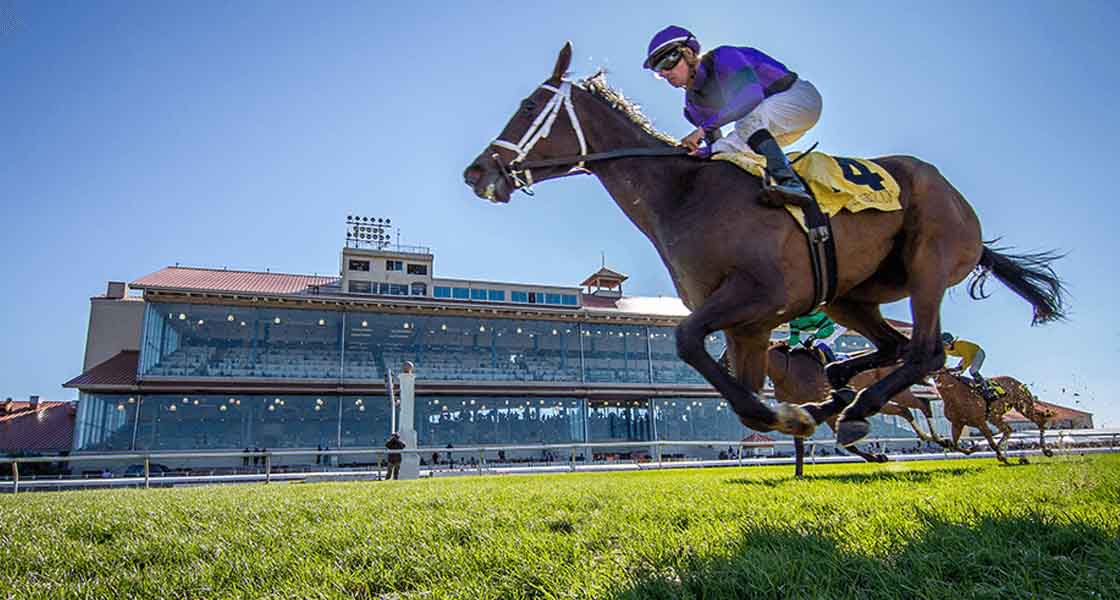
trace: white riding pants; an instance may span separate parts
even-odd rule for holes
[[[818,122],[822,109],[822,99],[814,84],[799,78],[788,90],[766,98],[753,110],[744,117],[734,123],[734,131],[712,144],[712,153],[729,152],[743,152],[755,154],[746,142],[752,134],[762,129],[767,129],[781,147],[785,147],[797,141]]]

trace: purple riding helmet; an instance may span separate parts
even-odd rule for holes
[[[667,53],[680,46],[687,46],[699,55],[700,45],[693,34],[683,27],[673,25],[663,29],[655,34],[649,43],[647,51],[647,56],[643,64],[643,68],[650,69]]]

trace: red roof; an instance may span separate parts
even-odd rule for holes
[[[271,294],[287,294],[310,293],[312,287],[325,286],[338,283],[339,277],[299,275],[279,273],[238,271],[183,267],[168,267],[143,277],[131,283],[129,287],[144,289],[164,289],[179,290]]]
[[[71,402],[61,402],[41,401],[37,409],[32,409],[30,402],[13,402],[8,407],[7,412],[0,412],[0,453],[8,453],[20,451],[56,452],[69,451],[72,447],[73,430],[76,410],[76,405]]]
[[[774,439],[762,434],[755,432],[741,441],[744,443],[770,443],[774,442]]]
[[[136,381],[139,351],[123,351],[109,359],[92,367],[80,375],[65,383],[62,387],[77,388],[87,388],[95,386],[129,386],[136,385]]]

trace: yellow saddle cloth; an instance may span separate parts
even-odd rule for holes
[[[885,169],[869,160],[830,156],[820,152],[812,152],[792,165],[794,170],[805,180],[823,212],[831,217],[843,209],[854,212],[872,209],[886,212],[900,210],[900,189],[897,183]],[[749,153],[720,153],[713,155],[712,159],[730,162],[758,177],[764,177],[765,158]],[[806,229],[803,209],[793,205],[784,206],[802,227]],[[788,155],[791,162],[799,158],[802,153],[795,152]]]

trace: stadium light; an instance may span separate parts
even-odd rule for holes
[[[375,217],[348,215],[346,219],[346,247],[367,247],[380,250],[390,246],[392,242],[393,227],[391,219],[382,217]]]

